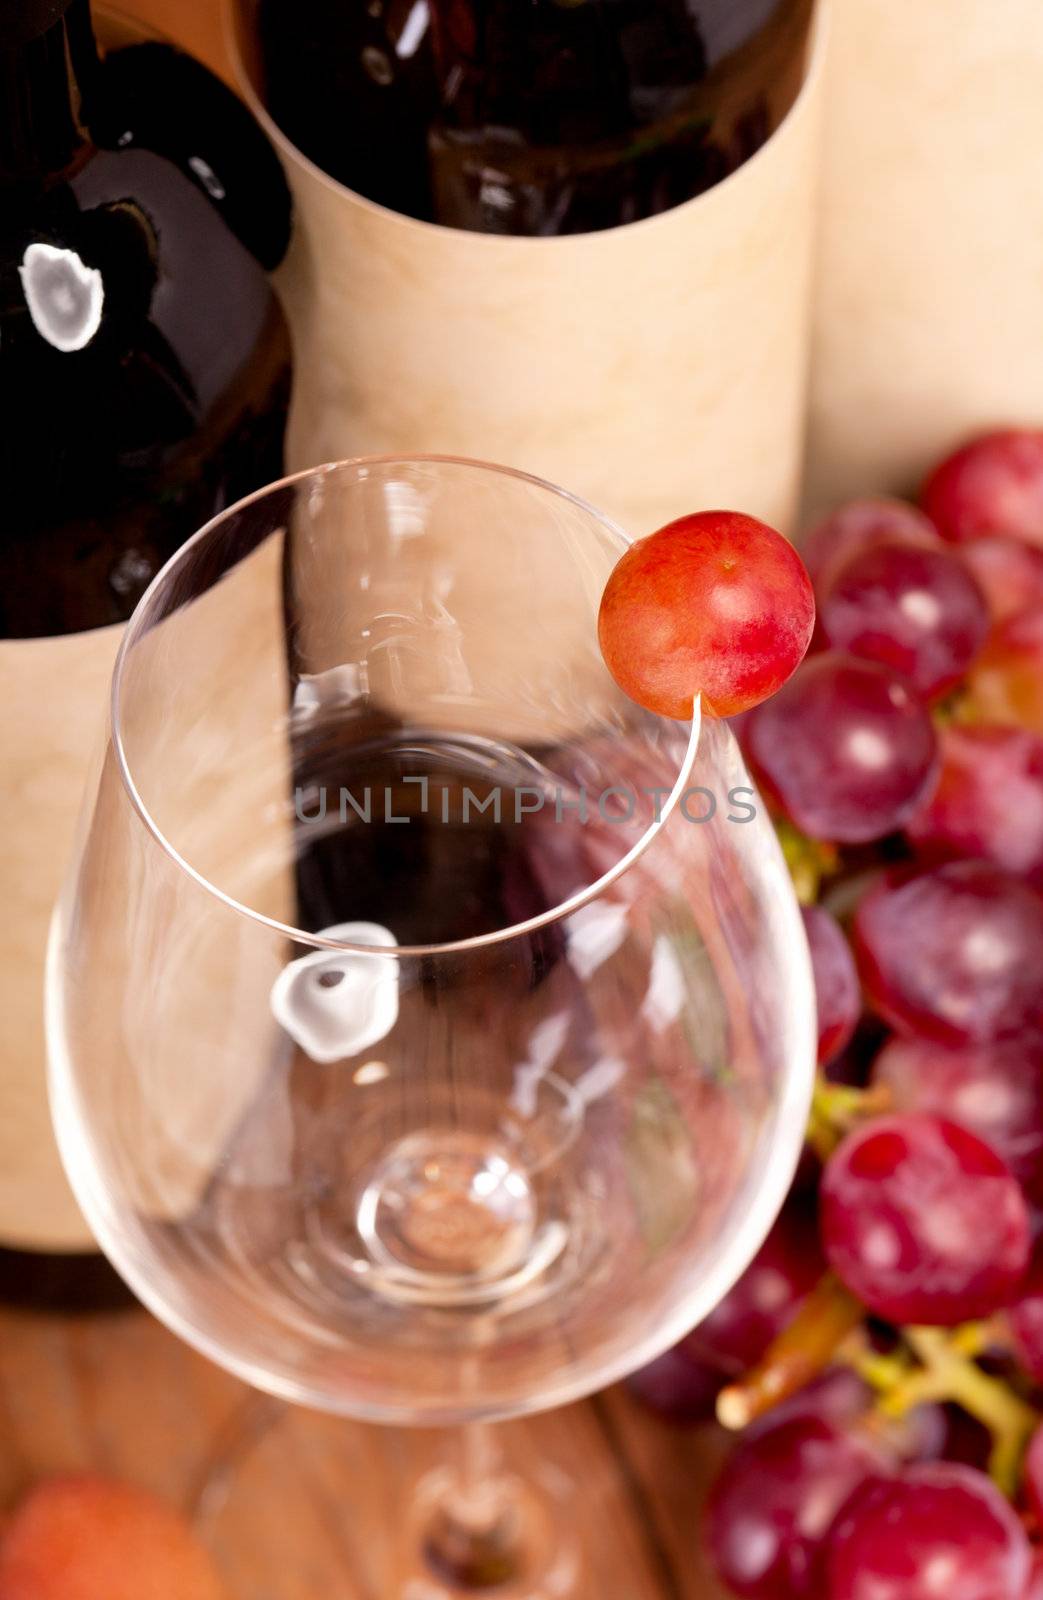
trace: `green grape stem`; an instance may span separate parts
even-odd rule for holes
[[[899,1356],[882,1356],[863,1350],[853,1354],[852,1365],[878,1393],[877,1410],[884,1419],[900,1419],[917,1406],[926,1403],[954,1402],[988,1429],[992,1442],[988,1469],[997,1486],[1010,1498],[1016,1493],[1023,1453],[1040,1420],[1038,1412],[1015,1394],[1003,1380],[983,1372],[975,1358],[988,1348],[990,1336],[989,1324],[968,1324],[953,1330],[913,1327],[902,1329],[902,1336],[917,1365]]]
[[[885,1114],[892,1109],[893,1101],[890,1087],[882,1084],[863,1089],[831,1083],[820,1074],[816,1079],[807,1134],[808,1142],[823,1163],[827,1161],[847,1133],[861,1121]]]
[[[808,838],[787,819],[780,818],[775,821],[776,832],[799,902],[809,906],[817,902],[822,879],[830,876],[837,870],[838,852],[834,845]]]

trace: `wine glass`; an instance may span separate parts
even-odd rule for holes
[[[204,527],[157,576],[130,622],[115,670],[109,726],[48,954],[48,1026],[53,1114],[70,1180],[101,1245],[147,1306],[191,1344],[263,1391],[338,1414],[387,1423],[480,1424],[566,1404],[663,1352],[716,1304],[755,1253],[783,1199],[801,1146],[814,1063],[814,1004],[806,940],[780,851],[726,724],[657,719],[621,696],[600,658],[595,627],[601,589],[627,541],[617,528],[577,498],[522,473],[459,459],[360,459],[305,472],[252,495]],[[527,1600],[574,1592],[576,1563],[537,1470],[528,1484],[498,1471],[488,1432],[471,1431],[459,1464],[424,1481],[412,1505],[410,1598],[490,1591]]]

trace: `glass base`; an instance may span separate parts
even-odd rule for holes
[[[403,1574],[394,1591],[403,1600],[458,1600],[462,1596],[495,1596],[497,1600],[577,1600],[581,1557],[570,1512],[575,1497],[572,1483],[548,1463],[536,1463],[527,1481],[510,1472],[481,1489],[466,1491],[454,1470],[445,1467],[429,1474],[416,1486],[404,1549]]]
[[[608,1463],[592,1463],[582,1477],[582,1504],[574,1486],[587,1453],[568,1411],[493,1428],[489,1436],[506,1455],[503,1468],[484,1476],[481,1458],[462,1456],[460,1430],[378,1428],[319,1415],[257,1396],[245,1399],[200,1473],[190,1508],[199,1534],[214,1554],[232,1600],[385,1600],[585,1600],[604,1591],[602,1578],[587,1569],[581,1523],[608,1514],[619,1485]],[[553,1461],[559,1439],[572,1454],[566,1472]]]

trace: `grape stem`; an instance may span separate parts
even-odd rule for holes
[[[802,905],[813,905],[818,901],[821,881],[836,871],[838,858],[836,846],[809,838],[784,817],[775,820],[776,833],[799,901]]]
[[[773,1342],[759,1364],[735,1383],[726,1387],[717,1398],[717,1418],[728,1430],[740,1430],[802,1389],[833,1361],[840,1345],[863,1320],[864,1308],[832,1273],[827,1273],[810,1293],[793,1319]]]
[[[861,1353],[853,1361],[857,1371],[878,1393],[877,1411],[885,1418],[898,1419],[923,1403],[954,1402],[988,1429],[992,1442],[988,1471],[997,1485],[1010,1498],[1017,1488],[1021,1461],[1026,1446],[1040,1419],[1036,1411],[1016,1395],[1004,1381],[983,1372],[974,1359],[989,1346],[988,1324],[968,1324],[950,1331],[935,1328],[909,1327],[902,1330],[904,1340],[920,1365],[912,1367],[900,1357]]]
[[[828,1160],[847,1133],[863,1119],[884,1115],[893,1109],[893,1099],[890,1085],[881,1084],[862,1089],[848,1085],[832,1084],[820,1074],[816,1079],[807,1134],[809,1144],[823,1163]]]

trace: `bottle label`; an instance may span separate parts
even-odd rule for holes
[[[324,177],[276,134],[295,198],[296,233],[280,278],[297,361],[286,457],[290,471],[323,460],[408,449],[475,456],[535,472],[585,497],[639,535],[701,505],[739,505],[776,526],[792,527],[801,472],[808,355],[823,32],[819,29],[805,86],[789,116],[756,157],[710,191],[645,222],[601,232],[534,241],[435,228],[382,210]]]
[[[0,870],[5,914],[0,923],[0,1244],[16,1248],[59,1251],[89,1248],[93,1240],[69,1190],[54,1143],[46,1089],[43,972],[49,921],[70,853],[91,762],[101,744],[109,684],[123,624],[61,637],[0,640],[0,703],[3,707],[3,782],[0,786]]]

